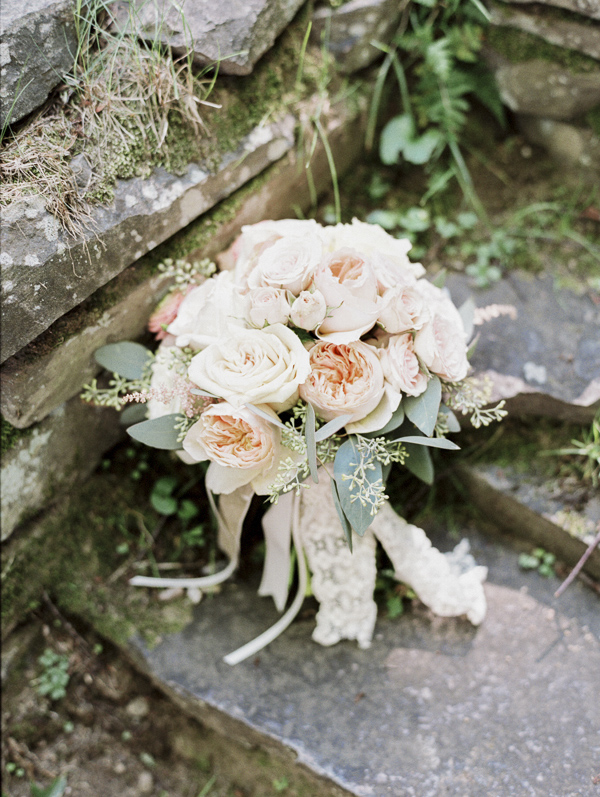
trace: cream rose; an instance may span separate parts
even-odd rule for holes
[[[377,282],[370,263],[362,254],[353,249],[343,248],[335,252],[318,267],[314,280],[314,287],[321,292],[326,302],[328,310],[326,317],[316,331],[319,338],[338,343],[346,343],[357,340],[375,324],[379,311],[380,301],[377,290]]]
[[[416,281],[411,284],[401,284],[388,289],[383,295],[381,309],[378,317],[378,321],[388,333],[395,334],[420,329],[430,317],[425,298],[419,290]]]
[[[310,403],[321,418],[327,421],[347,413],[352,415],[349,423],[361,420],[377,407],[384,394],[384,378],[382,368],[376,350],[367,344],[357,340],[347,344],[337,344],[325,341],[318,341],[310,350],[311,374],[300,388],[300,398]]]
[[[338,224],[334,226],[324,228],[321,234],[326,242],[327,248],[331,251],[343,247],[351,247],[371,259],[378,281],[383,289],[389,288],[405,275],[417,278],[424,274],[425,270],[420,263],[412,263],[406,255],[413,246],[408,239],[398,239],[393,237],[378,225],[365,223],[354,218],[351,224]]]
[[[209,406],[203,413],[199,420],[190,428],[183,441],[183,448],[193,462],[210,460],[206,478],[207,487],[214,493],[228,493],[250,482],[257,493],[264,494],[268,485],[275,477],[280,455],[280,435],[279,428],[258,416],[246,407],[236,408],[226,402]],[[267,407],[260,408],[276,420],[277,416]]]
[[[320,262],[323,248],[320,238],[316,235],[308,233],[302,236],[296,236],[290,235],[277,240],[261,252],[254,268],[248,273],[247,284],[249,288],[268,287],[287,290],[296,295],[307,288],[311,282],[316,269]]]
[[[285,290],[268,287],[266,288],[255,288],[246,295],[246,317],[251,326],[261,329],[265,326],[276,324],[287,324],[291,309]]]
[[[292,405],[296,401],[298,388],[310,373],[309,355],[298,337],[288,328],[279,323],[260,330],[245,330],[231,334],[228,338],[214,343],[192,358],[188,371],[189,379],[199,387],[225,399],[236,407],[246,404],[270,404],[277,412]]]
[[[223,272],[212,278],[207,280],[189,293],[183,300],[179,308],[176,319],[168,326],[167,331],[176,337],[176,345],[181,348],[188,347],[195,349],[202,349],[226,335],[233,329],[246,326],[243,317],[243,307],[231,273]]]
[[[312,331],[322,323],[327,313],[327,307],[325,299],[322,293],[318,289],[311,292],[307,291],[302,291],[292,304],[290,318],[293,324],[297,327],[308,331]]]
[[[420,369],[419,362],[414,350],[413,338],[410,334],[392,336],[389,340],[386,348],[378,350],[385,378],[396,390],[411,396],[418,396],[426,390],[428,378]]]

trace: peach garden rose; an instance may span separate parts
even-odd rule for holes
[[[328,421],[341,415],[352,414],[349,423],[359,421],[371,413],[379,404],[384,394],[384,375],[377,353],[371,346],[358,340],[347,344],[338,344],[319,340],[310,351],[311,374],[300,388],[300,395],[303,400],[312,404],[316,412],[323,420]]]

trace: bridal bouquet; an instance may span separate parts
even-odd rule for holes
[[[485,615],[484,568],[476,566],[464,541],[449,555],[435,550],[421,529],[407,523],[390,509],[384,485],[394,462],[431,484],[434,473],[428,448],[457,449],[446,435],[460,430],[457,414],[467,415],[474,426],[486,425],[506,414],[501,405],[488,410],[486,387],[470,374],[469,345],[476,313],[471,301],[457,309],[445,289],[426,280],[423,265],[409,261],[410,241],[392,238],[381,227],[355,220],[351,223],[325,227],[312,220],[265,221],[243,228],[240,236],[220,258],[221,272],[207,261],[194,265],[168,262],[162,267],[175,284],[149,323],[161,342],[155,354],[135,342],[112,343],[96,352],[97,361],[115,374],[108,392],[99,390],[95,382],[83,394],[87,400],[127,407],[125,413],[144,413],[146,419],[128,426],[130,436],[151,446],[176,450],[187,464],[207,462],[206,488],[219,522],[219,545],[230,558],[229,565],[216,574],[197,579],[157,579],[138,576],[130,583],[149,586],[205,587],[227,579],[237,565],[242,522],[254,493],[274,505],[265,513],[266,560],[259,594],[272,596],[282,612],[287,600],[291,551],[295,547],[299,587],[293,604],[272,629],[225,659],[232,664],[256,652],[290,623],[303,601],[310,572],[312,592],[321,603],[313,638],[324,645],[355,638],[363,648],[370,644],[377,615],[374,600],[376,539],[385,546],[398,579],[408,584],[434,612],[448,616],[465,615],[478,624]]]

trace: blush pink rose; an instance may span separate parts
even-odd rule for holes
[[[320,340],[310,350],[311,373],[299,390],[301,398],[312,405],[319,416],[326,421],[347,413],[352,415],[349,424],[363,419],[377,407],[384,394],[384,374],[376,350],[367,344],[357,340],[347,344],[338,344]]]
[[[413,330],[420,329],[429,318],[429,313],[425,297],[419,290],[416,281],[411,284],[400,284],[386,290],[382,298],[382,304],[377,321],[389,334],[397,334]]]
[[[379,350],[379,354],[384,376],[394,389],[411,396],[418,396],[426,390],[428,378],[420,369],[419,362],[414,350],[413,338],[410,334],[390,336],[387,347]]]
[[[337,343],[348,343],[357,340],[375,324],[379,312],[380,302],[377,289],[377,281],[370,262],[360,253],[353,249],[343,248],[336,251],[318,267],[314,279],[314,286],[324,297],[328,310],[327,316],[317,330],[318,338]]]
[[[317,290],[311,292],[307,291],[302,291],[292,304],[290,319],[295,326],[308,331],[312,331],[322,323],[327,313],[327,308],[325,300],[321,292]]]
[[[275,477],[280,455],[280,429],[244,407],[236,408],[225,402],[208,406],[197,422],[190,428],[183,441],[183,448],[193,462],[211,460],[206,478],[207,488],[216,493],[228,493],[248,483],[260,494]],[[262,410],[277,420],[276,413],[263,406]]]
[[[285,291],[277,288],[266,287],[253,289],[246,296],[246,317],[251,326],[261,329],[265,326],[275,324],[287,324],[290,314],[291,308]]]

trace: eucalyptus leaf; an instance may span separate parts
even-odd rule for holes
[[[160,514],[164,516],[169,516],[176,513],[178,506],[177,500],[171,496],[167,496],[153,491],[150,496],[150,501],[153,508]]]
[[[390,420],[380,429],[373,435],[378,437],[386,434],[400,427],[404,421],[405,417],[405,412],[402,402],[394,412]]]
[[[220,397],[204,389],[192,388],[189,392],[194,395],[204,396],[212,398],[220,398]]]
[[[406,443],[405,446],[409,455],[405,461],[404,466],[414,475],[429,485],[433,484],[434,474],[433,463],[428,448],[424,446]]]
[[[404,401],[404,408],[406,415],[421,432],[430,437],[433,433],[441,400],[441,385],[440,381],[436,376],[432,376],[429,381],[425,392],[416,397],[407,397]]]
[[[334,504],[335,507],[351,553],[353,549],[352,542],[352,528],[342,508],[335,480],[331,479],[331,487]]]
[[[352,414],[344,414],[330,421],[318,429],[315,434],[315,441],[320,442],[330,437],[346,425],[346,423],[352,418]]]
[[[122,410],[119,416],[119,420],[122,425],[126,427],[139,422],[143,421],[146,417],[148,410],[147,405],[142,403],[135,403],[129,405]]]
[[[316,422],[314,409],[310,403],[307,403],[307,410],[305,428],[305,434],[307,449],[307,458],[311,477],[314,482],[318,483],[315,433],[315,426]]]
[[[453,411],[449,409],[446,405],[442,404],[441,403],[440,410],[446,416],[448,427],[449,432],[453,433],[457,433],[461,431],[460,423],[457,418]]]
[[[277,418],[272,417],[270,414],[255,405],[250,404],[246,404],[245,407],[253,413],[272,424],[277,426],[282,429],[286,429],[285,425]]]
[[[140,344],[128,341],[123,341],[118,343],[108,344],[96,350],[95,355],[96,362],[109,371],[113,372],[124,378],[132,380],[142,378],[145,369],[153,355],[147,348]]]
[[[368,502],[362,503],[358,497],[359,493],[357,486],[352,489],[352,481],[351,477],[355,474],[357,467],[361,460],[361,456],[356,446],[356,438],[352,436],[338,449],[334,463],[334,474],[341,506],[353,529],[362,537],[371,524],[373,519],[371,512],[372,505]],[[372,469],[365,469],[364,476],[366,482],[371,485],[382,478],[382,466],[378,460],[371,459]]]
[[[439,438],[414,435],[416,436],[410,436],[397,438],[394,442],[399,442],[448,450],[460,450],[460,447],[453,442],[445,438]]]
[[[465,331],[466,338],[467,342],[472,337],[474,326],[474,318],[476,306],[471,296],[460,306],[459,313],[461,317]]]
[[[131,426],[127,429],[127,433],[133,438],[151,447],[168,450],[177,450],[182,448],[181,444],[178,440],[179,434],[179,430],[175,428],[175,423],[182,419],[182,414],[170,414],[154,419],[145,421]]]

